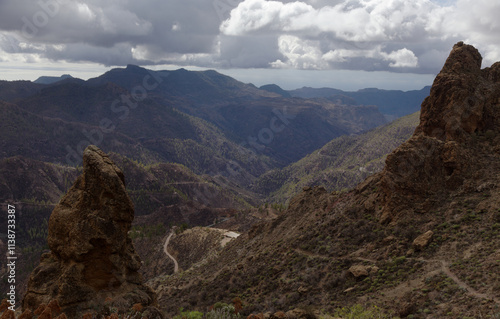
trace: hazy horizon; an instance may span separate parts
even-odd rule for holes
[[[370,87],[386,89],[414,90],[430,84],[440,69],[454,44],[460,40],[473,45],[484,55],[483,67],[500,60],[499,24],[500,4],[485,0],[390,0],[304,0],[300,1],[282,0],[173,0],[166,2],[159,0],[147,0],[140,3],[124,1],[111,3],[92,0],[41,0],[35,3],[29,0],[0,2],[0,80],[33,80],[43,75],[56,76],[67,73],[83,79],[97,76],[114,67],[121,67],[132,64],[154,69],[214,69],[244,82],[260,85],[274,83],[286,89],[292,89],[304,86],[319,87],[333,87],[346,90],[354,90]]]
[[[397,74],[381,71],[377,72],[336,70],[283,70],[261,69],[232,69],[228,70],[215,70],[218,72],[231,77],[241,82],[254,84],[258,87],[268,84],[275,84],[286,90],[292,90],[306,87],[321,88],[325,87],[339,89],[346,91],[355,91],[367,88],[375,88],[389,90],[400,90],[405,91],[418,90],[431,85],[435,75],[417,75]],[[124,68],[124,66],[98,68],[91,65],[88,70],[84,68],[66,69],[15,69],[10,77],[6,77],[5,69],[0,66],[0,80],[11,81],[34,81],[43,76],[59,77],[66,74],[84,80],[97,77],[114,68]],[[193,71],[213,70],[209,68],[178,66],[171,66],[167,68],[146,66],[147,69],[162,70],[174,70],[183,68]]]

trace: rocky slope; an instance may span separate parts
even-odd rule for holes
[[[297,307],[311,307],[324,311],[351,304],[375,305],[391,310],[401,317],[424,318],[498,316],[500,307],[500,168],[500,62],[481,70],[481,56],[473,46],[457,43],[433,84],[430,95],[422,104],[421,121],[414,135],[387,157],[385,170],[370,177],[351,191],[330,193],[321,188],[307,188],[291,200],[288,210],[271,222],[261,224],[232,242],[216,259],[178,275],[157,278],[152,283],[157,290],[161,307],[168,313],[173,313],[180,307],[203,310],[218,300],[228,302],[237,295],[244,301],[246,312],[286,310]]]
[[[18,101],[14,104],[0,103],[0,108],[7,115],[0,120],[2,125],[0,131],[4,137],[1,142],[3,157],[7,157],[19,155],[48,162],[62,163],[75,166],[81,162],[81,153],[87,144],[97,144],[108,152],[114,152],[147,164],[161,162],[173,162],[183,164],[199,174],[208,173],[214,175],[218,174],[233,177],[227,170],[228,163],[240,166],[240,173],[233,179],[244,185],[257,176],[273,166],[273,161],[260,155],[250,157],[245,149],[229,139],[218,129],[211,124],[198,118],[185,114],[172,105],[162,104],[153,98],[140,100],[131,106],[121,104],[121,98],[133,99],[127,90],[112,83],[108,83],[100,86],[90,86],[85,83],[64,81],[59,84],[47,87],[39,93]]]
[[[134,217],[133,205],[126,191],[123,173],[101,150],[94,146],[90,146],[84,152],[83,171],[72,187],[52,212],[49,223],[48,241],[50,253],[43,254],[39,266],[32,272],[22,304],[24,310],[28,309],[34,311],[42,304],[46,305],[52,300],[57,300],[64,313],[71,317],[87,312],[98,312],[103,308],[106,298],[109,304],[123,311],[130,309],[133,305],[139,303],[145,306],[155,306],[156,300],[154,292],[142,283],[142,279],[138,272],[141,262],[135,251],[128,234]]]
[[[173,233],[168,245],[168,252],[176,259],[180,271],[187,270],[195,264],[217,255],[231,238],[224,235],[227,231],[220,229],[204,227],[194,227],[181,232],[180,228],[174,228]],[[151,278],[174,274],[174,264],[171,259],[165,253],[165,243],[168,237],[170,237],[171,229],[158,236],[149,238],[138,235],[134,240],[134,244],[141,257],[144,262],[140,272],[147,278]]]

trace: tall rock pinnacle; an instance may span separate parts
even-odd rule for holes
[[[430,95],[422,104],[421,121],[416,133],[444,140],[464,141],[471,133],[487,129],[495,129],[493,121],[496,113],[494,106],[498,104],[498,100],[493,99],[498,96],[498,73],[500,69],[500,65],[496,64],[490,68],[481,70],[482,56],[473,46],[459,42],[453,48],[443,68],[434,81]]]
[[[469,192],[474,190],[478,182],[489,179],[488,173],[484,168],[490,167],[491,155],[499,152],[500,134],[500,61],[488,68],[481,69],[482,58],[477,49],[460,41],[453,48],[444,66],[435,79],[429,96],[423,102],[421,108],[420,123],[410,139],[388,155],[385,169],[362,184],[361,189],[371,183],[380,185],[381,195],[377,200],[377,211],[382,222],[397,221],[400,216],[416,211],[423,213],[432,207],[433,203],[441,201],[452,193]]]
[[[128,308],[137,303],[147,306],[153,304],[155,299],[154,292],[142,283],[142,278],[138,272],[141,263],[128,235],[134,216],[133,204],[126,191],[123,173],[110,159],[107,155],[95,146],[89,146],[83,153],[83,173],[52,212],[49,222],[48,242],[51,252],[43,255],[40,264],[32,273],[29,280],[27,292],[23,301],[23,308],[34,310],[42,303],[46,304],[53,299],[57,299],[65,312],[70,315],[101,307],[106,299],[116,307]]]

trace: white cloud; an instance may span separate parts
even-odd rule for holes
[[[294,32],[311,35],[326,32],[332,33],[339,39],[350,41],[377,41],[402,40],[413,37],[417,34],[434,32],[436,28],[432,26],[438,20],[435,16],[443,13],[440,7],[426,0],[407,1],[403,0],[380,0],[346,1],[333,6],[327,6],[317,9],[307,3],[298,1],[286,3],[278,1],[254,0],[245,0],[232,10],[230,18],[222,23],[220,29],[224,34],[233,35],[240,35],[261,30],[269,30],[289,32]]]
[[[172,31],[179,31],[181,28],[180,24],[176,23],[175,22],[172,26]]]
[[[490,44],[490,45],[483,46],[484,51],[483,55],[484,65],[489,66],[496,62],[500,61],[500,51],[499,46],[494,44]]]
[[[413,52],[405,48],[402,49],[397,51],[394,51],[386,55],[385,58],[386,60],[393,61],[388,65],[391,67],[395,68],[402,67],[413,68],[417,67],[418,63],[418,59]]]
[[[496,61],[500,58],[500,40],[499,36],[500,32],[500,2],[487,0],[458,0],[454,9],[446,17],[443,22],[443,32],[448,35],[452,35],[456,37],[460,37],[466,42],[477,46],[483,54],[486,64],[490,64]]]
[[[285,5],[281,2],[277,1],[252,0],[250,1],[245,1],[239,4],[236,9],[231,11],[231,17],[227,20],[222,22],[220,29],[223,34],[233,36],[243,35],[247,33],[272,26],[275,29],[279,31],[281,29],[276,23],[280,17],[280,13]]]
[[[88,22],[90,22],[95,21],[96,17],[96,15],[90,8],[87,4],[83,3],[77,3],[76,6],[77,12],[77,16]]]
[[[426,0],[407,1],[403,0],[358,0],[344,1],[316,7],[304,1],[287,2],[259,0],[245,0],[232,10],[230,17],[221,24],[220,29],[223,34],[235,36],[255,35],[265,33],[275,35],[283,57],[271,62],[272,67],[312,68],[330,68],[332,62],[336,68],[380,70],[388,69],[411,68],[415,69],[419,66],[417,53],[419,44],[427,39],[440,39],[439,31],[445,15],[450,9],[441,7]]]
[[[271,66],[277,68],[314,69],[323,69],[327,67],[327,64],[321,58],[322,54],[317,46],[318,44],[311,41],[306,41],[294,36],[287,35],[279,36],[278,44],[280,52],[288,59],[284,62],[279,59],[271,63]]]
[[[362,58],[379,59],[385,61],[389,61],[389,67],[394,68],[415,68],[418,64],[418,59],[412,51],[405,48],[387,53],[382,51],[381,46],[378,46],[373,49],[365,50],[349,50],[343,49],[330,51],[323,55],[322,59],[329,62],[335,62],[339,63],[346,62],[350,59],[355,58]]]
[[[323,55],[323,59],[330,62],[337,62],[339,63],[346,62],[350,59],[359,57],[370,58],[381,58],[382,56],[380,51],[380,47],[376,47],[375,49],[366,50],[362,49],[354,50],[346,49],[342,49],[332,50]]]

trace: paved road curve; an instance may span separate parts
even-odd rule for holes
[[[178,271],[178,263],[176,259],[168,252],[168,246],[169,242],[175,231],[175,228],[172,228],[171,232],[167,238],[164,245],[164,251],[167,256],[174,262],[174,273],[177,273]]]

